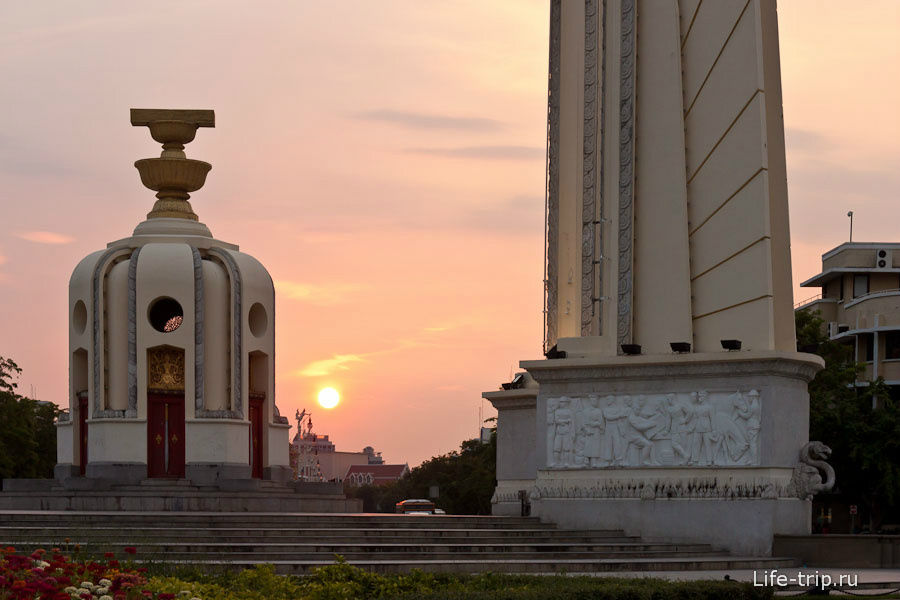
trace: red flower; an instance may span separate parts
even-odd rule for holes
[[[124,550],[125,553],[133,555],[137,553],[137,549],[134,547],[125,547]]]
[[[104,555],[105,558],[112,558],[115,556],[114,553],[110,552],[105,552]]]

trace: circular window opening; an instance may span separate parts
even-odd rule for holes
[[[174,331],[180,327],[183,321],[183,310],[180,304],[176,300],[166,297],[158,299],[152,303],[148,312],[149,321],[153,328],[160,332],[166,333]]]
[[[250,307],[248,322],[251,333],[256,337],[260,337],[266,332],[267,326],[267,315],[265,309],[261,303],[255,303]]]
[[[87,314],[86,307],[83,301],[78,300],[74,306],[72,320],[73,327],[77,334],[81,334],[85,331],[87,320]]]

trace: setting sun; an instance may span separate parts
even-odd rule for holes
[[[318,395],[318,402],[323,407],[329,409],[336,407],[339,402],[340,398],[338,391],[333,388],[329,387],[321,390]]]

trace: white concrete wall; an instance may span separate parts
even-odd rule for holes
[[[719,340],[729,338],[741,339],[745,349],[794,350],[793,321],[783,318],[791,303],[789,237],[777,37],[773,0],[724,0],[696,4],[683,2],[682,11],[691,14],[690,30],[683,35],[683,57],[687,186],[690,228],[695,351],[719,351]]]
[[[186,463],[225,463],[249,465],[249,422],[227,419],[191,419],[186,421],[186,441],[185,445],[186,457]]]
[[[74,453],[74,425],[71,422],[67,423],[57,423],[57,463],[62,464],[76,464]]]
[[[147,424],[145,419],[129,419],[111,418],[109,419],[96,419],[88,421],[89,435],[89,463],[147,463]]]
[[[267,456],[269,457],[268,466],[289,466],[290,424],[268,424],[268,451]]]
[[[584,2],[565,2],[561,2],[561,61],[559,147],[559,186],[558,305],[557,328],[559,338],[581,336],[581,236],[582,174],[584,83]]]
[[[685,169],[684,111],[682,107],[680,37],[677,7],[675,3],[655,0],[639,0],[637,4],[638,16],[637,51],[641,61],[636,74],[635,172],[636,190],[634,229],[633,342],[641,345],[644,353],[670,353],[669,342],[692,342],[690,267]]]
[[[603,223],[599,225],[602,247],[601,334],[578,346],[586,353],[614,355],[618,352],[617,319],[630,319],[631,341],[642,345],[645,353],[669,353],[668,341],[691,341],[696,352],[719,352],[721,338],[742,339],[744,349],[794,351],[787,193],[775,0],[718,0],[714,2],[637,0],[636,66],[633,227],[619,223],[621,163],[620,125],[621,85],[621,0],[605,0],[606,29],[597,39],[605,70],[603,158]],[[584,182],[584,133],[585,23],[584,2],[562,2],[561,17],[558,178],[557,305],[555,319],[559,339],[581,336],[582,193]],[[631,299],[618,297],[621,227],[633,237]]]
[[[147,389],[148,385],[147,362],[147,350],[159,346],[170,346],[185,350],[185,418],[193,418],[194,414],[194,283],[193,256],[189,245],[176,243],[151,243],[142,247],[137,266],[136,299],[138,416],[145,419],[147,415]],[[151,303],[162,297],[170,297],[178,301],[183,310],[183,323],[177,330],[167,333],[156,331],[149,322],[148,313]]]
[[[204,294],[204,358],[205,362],[204,381],[204,405],[207,410],[226,410],[232,408],[229,395],[231,368],[230,369],[231,327],[230,313],[231,295],[227,274],[224,268],[217,263],[210,260],[202,260],[202,267]]]
[[[106,293],[106,361],[108,366],[106,403],[104,408],[112,410],[126,410],[128,402],[128,283],[129,260],[125,260],[115,265],[110,271],[105,283]]]
[[[275,396],[275,341],[274,337],[275,319],[274,307],[275,299],[274,287],[271,277],[263,265],[253,257],[245,253],[229,251],[240,271],[242,283],[242,367],[243,371],[242,384],[242,397],[245,410],[245,418],[249,418],[249,354],[256,351],[264,353],[267,358],[267,380],[265,388],[266,396],[263,413],[265,425],[263,429],[264,440],[263,447],[263,466],[287,464],[288,450],[287,444],[279,451],[279,445],[269,438],[273,430],[268,425],[273,423],[274,417],[273,407]],[[257,303],[261,305],[266,315],[266,326],[264,331],[255,333],[250,329],[249,316],[251,308]],[[280,456],[276,458],[269,455],[272,450],[279,452]]]
[[[100,250],[90,254],[79,262],[71,275],[69,283],[69,300],[68,304],[69,316],[69,342],[70,372],[68,401],[74,421],[76,404],[75,395],[80,389],[75,389],[72,370],[73,366],[71,360],[74,352],[80,348],[88,352],[88,366],[90,366],[93,354],[92,345],[93,309],[91,288],[92,274],[97,263],[104,251]],[[86,321],[84,329],[80,331],[76,329],[73,315],[76,305],[79,301],[84,304],[86,313]],[[88,388],[92,393],[93,379],[89,376],[87,382]]]

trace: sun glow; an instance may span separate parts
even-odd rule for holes
[[[338,391],[330,387],[328,387],[321,390],[318,395],[318,403],[323,407],[327,409],[332,409],[338,405],[340,398]]]

